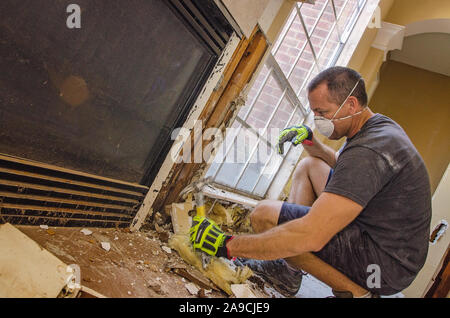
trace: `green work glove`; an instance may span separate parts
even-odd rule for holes
[[[308,126],[304,125],[294,126],[286,128],[280,133],[278,140],[278,153],[283,155],[284,151],[284,143],[288,141],[292,142],[293,145],[296,146],[301,143],[306,143],[304,144],[312,145],[312,140],[313,134],[311,130]]]
[[[193,246],[194,250],[199,250],[213,256],[221,257],[230,258],[227,251],[226,244],[233,236],[226,235],[218,226],[215,222],[204,217],[196,216],[193,219],[192,227],[191,227],[189,232],[190,236],[190,240]]]

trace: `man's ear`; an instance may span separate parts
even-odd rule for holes
[[[358,99],[354,96],[350,96],[347,101],[349,104],[351,112],[351,114],[353,114],[359,111],[359,103]]]

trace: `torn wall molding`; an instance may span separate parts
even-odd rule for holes
[[[171,209],[170,213],[172,222],[173,230],[175,234],[188,234],[191,224],[193,218],[188,215],[189,211],[193,209],[193,204],[190,202],[186,202],[184,203],[174,203],[171,205]]]

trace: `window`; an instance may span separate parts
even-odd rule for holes
[[[307,83],[322,70],[335,64],[367,0],[317,0],[315,4],[296,3],[277,41],[273,46],[249,91],[245,105],[240,109],[235,120],[227,132],[226,137],[206,175],[212,178],[215,183],[245,194],[261,198],[265,196],[291,146],[285,143],[284,155],[279,155],[276,150],[278,135],[282,128],[302,124],[310,111],[306,90]]]

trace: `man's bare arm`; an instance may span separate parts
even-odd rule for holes
[[[307,215],[301,218],[293,220],[259,234],[237,236],[227,244],[228,252],[232,256],[266,260],[270,260],[295,256],[308,252],[321,250],[329,241],[335,235],[356,218],[358,214],[362,211],[363,207],[349,199],[335,194],[323,192],[318,198]]]
[[[313,143],[312,145],[308,145],[304,144],[304,148],[308,153],[311,156],[319,158],[326,162],[332,169],[335,165],[337,160],[337,152],[335,151],[330,147],[322,143],[316,138],[313,135]]]

